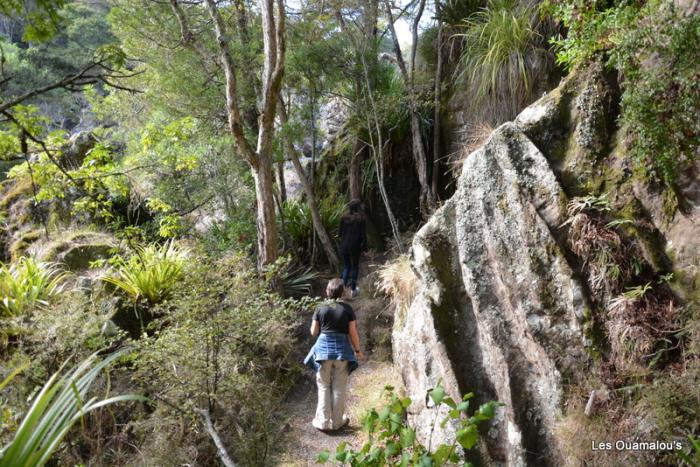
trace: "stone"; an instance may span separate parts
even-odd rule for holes
[[[566,198],[546,158],[516,124],[508,123],[496,129],[485,145],[465,160],[455,194],[416,235],[411,249],[412,265],[420,279],[421,288],[407,313],[396,321],[393,335],[394,355],[413,405],[409,411],[421,441],[428,442],[436,411],[425,404],[427,391],[440,380],[453,399],[473,390],[479,404],[493,399],[504,403],[483,439],[485,446],[472,460],[497,465],[560,465],[561,460],[553,430],[563,399],[563,379],[580,374],[589,364],[582,323],[586,307],[585,296],[553,234],[564,219]],[[448,424],[442,429],[438,423],[433,434],[433,443],[449,440],[455,429]],[[546,111],[535,110],[533,114],[546,115]]]

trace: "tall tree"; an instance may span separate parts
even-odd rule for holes
[[[410,109],[410,115],[413,159],[421,189],[419,201],[422,217],[427,218],[434,209],[436,204],[435,196],[429,176],[428,159],[422,138],[421,121],[415,84],[416,54],[418,42],[418,27],[425,8],[426,0],[419,0],[412,25],[412,41],[409,65],[407,66],[402,53],[394,25],[395,20],[389,0],[384,0],[385,9],[388,19],[388,25],[392,36],[397,63],[407,90]]]
[[[256,192],[257,210],[258,262],[260,267],[273,262],[278,258],[278,237],[274,199],[273,142],[275,118],[284,74],[285,48],[285,13],[283,0],[260,0],[263,40],[263,70],[260,90],[258,98],[261,102],[257,127],[257,141],[254,146],[247,138],[241,108],[241,97],[237,80],[237,67],[232,51],[231,37],[227,33],[227,28],[216,0],[206,0],[205,2],[215,36],[217,49],[217,61],[223,70],[225,79],[226,107],[228,126],[238,153],[244,157],[252,171]],[[177,0],[171,0],[171,5],[182,31],[190,31],[186,16]],[[237,2],[235,8],[243,8],[243,3]],[[239,15],[239,24],[243,18]],[[246,63],[242,68],[251,65]]]

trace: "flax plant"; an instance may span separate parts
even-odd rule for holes
[[[125,293],[135,302],[145,300],[151,304],[158,304],[167,298],[183,276],[185,271],[186,251],[176,245],[171,241],[160,246],[154,245],[138,248],[128,261],[124,261],[117,269],[114,275],[106,277],[104,281],[113,285]]]
[[[35,398],[33,403],[23,420],[11,442],[0,451],[0,467],[41,467],[48,461],[68,432],[84,415],[99,408],[119,402],[132,401],[148,401],[146,397],[134,395],[123,395],[102,399],[95,397],[87,398],[88,391],[99,374],[111,363],[126,353],[127,348],[111,354],[100,362],[96,352],[62,375],[64,365],[47,382]]]

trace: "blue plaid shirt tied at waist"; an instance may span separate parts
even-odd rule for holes
[[[348,366],[349,372],[353,371],[359,366],[349,338],[349,334],[322,332],[304,360],[304,364],[318,373],[322,361],[329,360],[344,360],[349,362]]]

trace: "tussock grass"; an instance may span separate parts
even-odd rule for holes
[[[391,307],[402,315],[410,306],[418,290],[418,278],[412,269],[408,255],[401,255],[379,267],[376,272],[377,277],[376,286],[378,290],[390,299]]]
[[[546,76],[551,67],[552,58],[547,49],[545,36],[539,32],[542,28],[536,8],[514,0],[491,0],[488,5],[466,19],[464,23],[465,31],[454,36],[463,40],[463,49],[456,72],[455,80],[468,83],[471,92],[480,106],[489,107],[489,114],[494,123],[500,123],[514,117],[520,109],[533,100],[537,80]]]

